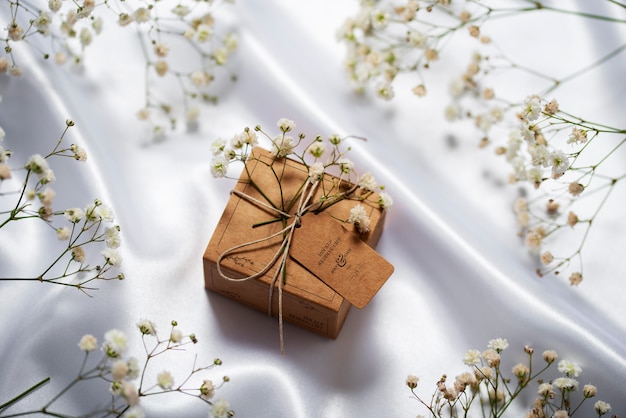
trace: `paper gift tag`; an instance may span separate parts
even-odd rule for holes
[[[360,240],[357,234],[346,229],[336,220],[325,214],[316,215],[308,212],[302,219],[301,226],[296,229],[290,251],[290,255],[317,277],[356,307],[364,308],[391,275],[394,269],[392,265],[364,242]]]

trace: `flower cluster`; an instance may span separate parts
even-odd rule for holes
[[[587,13],[531,1],[513,1],[504,6],[501,2],[466,0],[455,2],[445,0],[425,1],[418,0],[390,1],[363,0],[357,14],[346,20],[337,37],[347,45],[346,67],[350,78],[360,91],[372,85],[377,94],[387,100],[393,98],[397,75],[405,74],[404,80],[418,79],[411,91],[419,97],[427,93],[423,74],[442,54],[452,35],[464,33],[476,49],[469,62],[451,82],[448,91],[452,99],[444,111],[448,121],[471,120],[480,138],[479,144],[483,149],[495,142],[497,154],[503,156],[513,169],[509,181],[517,185],[529,184],[524,197],[515,204],[515,212],[525,244],[543,265],[536,271],[541,275],[548,273],[560,274],[567,270],[571,285],[578,285],[583,279],[583,248],[593,221],[624,174],[603,171],[622,144],[626,130],[592,122],[561,110],[558,102],[549,95],[572,80],[607,63],[624,51],[622,43],[596,61],[582,66],[565,76],[555,77],[533,68],[533,63],[517,62],[505,53],[497,38],[489,33],[489,23],[495,19],[509,19],[512,29],[517,24],[515,16],[549,10],[555,16],[562,14],[614,25],[623,25],[626,20],[610,15],[610,7],[620,7],[616,16],[620,16],[623,5],[608,1],[606,14]],[[521,75],[520,80],[532,79],[539,86],[549,84],[545,90],[533,85],[531,89],[540,93],[530,95],[523,101],[505,96],[509,82]],[[556,240],[567,231],[575,235],[574,239]],[[606,148],[601,148],[595,139],[601,135]],[[557,40],[552,40],[548,47],[555,47]],[[501,77],[507,70],[510,77]]]
[[[49,265],[36,275],[28,277],[0,277],[0,281],[29,281],[58,284],[74,287],[84,292],[95,289],[87,284],[96,280],[124,279],[124,274],[114,272],[123,260],[117,248],[121,245],[120,228],[115,222],[113,210],[98,199],[83,207],[72,207],[61,210],[54,210],[53,205],[56,193],[52,186],[56,179],[55,174],[49,163],[51,157],[67,157],[79,161],[87,160],[87,152],[75,143],[66,148],[62,147],[64,138],[69,129],[74,126],[73,121],[67,119],[65,129],[51,152],[44,156],[37,154],[31,156],[22,166],[12,167],[10,158],[12,153],[0,146],[0,217],[0,233],[9,223],[31,219],[38,219],[53,230],[59,241],[64,242],[60,252]],[[95,246],[100,246],[101,262],[94,266],[89,264],[88,251]],[[23,182],[12,181],[23,175]],[[15,189],[6,189],[16,184],[20,185]],[[2,138],[5,132],[0,128]],[[18,196],[14,202],[12,196]]]
[[[363,91],[371,85],[378,96],[388,101],[394,97],[394,81],[398,75],[409,74],[417,79],[412,88],[412,92],[417,96],[424,96],[427,92],[423,71],[429,69],[439,58],[447,38],[459,31],[464,31],[481,43],[490,43],[490,38],[480,32],[480,24],[492,14],[498,14],[500,10],[485,5],[481,2],[475,1],[452,2],[448,0],[414,0],[392,1],[362,0],[360,10],[352,17],[348,18],[337,32],[338,41],[345,43],[347,48],[345,66],[349,78],[357,91]]]
[[[238,40],[236,34],[221,27],[218,13],[221,3],[231,1],[140,1],[136,0],[96,2],[92,0],[69,2],[58,0],[27,2],[18,0],[5,2],[2,7],[8,8],[3,15],[11,17],[8,26],[4,28],[7,37],[0,38],[5,44],[4,55],[0,55],[0,73],[7,73],[12,76],[21,76],[25,70],[20,66],[14,49],[26,44],[33,46],[46,59],[51,58],[60,65],[70,63],[76,66],[83,64],[87,50],[93,50],[96,38],[104,36],[108,24],[128,33],[140,45],[145,63],[145,103],[138,112],[138,118],[149,123],[156,138],[164,135],[167,129],[176,127],[178,120],[182,118],[192,127],[197,123],[200,113],[199,103],[216,103],[217,97],[212,91],[215,80],[221,71],[234,80],[234,76],[227,67],[229,58],[237,48]],[[180,99],[174,104],[169,90],[180,89]]]
[[[362,201],[374,192],[379,192],[378,204],[383,209],[389,209],[394,202],[391,197],[369,172],[358,175],[354,167],[354,163],[345,156],[350,148],[342,149],[345,139],[333,134],[325,140],[319,135],[309,142],[305,142],[306,136],[300,132],[295,139],[292,135],[296,125],[292,120],[283,118],[276,123],[279,131],[278,135],[269,135],[258,125],[253,130],[246,128],[240,133],[234,135],[230,141],[219,139],[212,143],[213,158],[211,164],[211,174],[218,178],[227,176],[230,164],[237,162],[245,163],[250,157],[253,148],[259,144],[259,133],[269,141],[271,152],[277,159],[290,158],[302,163],[308,172],[307,182],[314,184],[322,184],[323,192],[318,202],[311,205],[311,212],[318,213],[340,200],[346,199]],[[355,225],[361,233],[369,232],[370,220],[364,207],[358,203],[350,211],[349,217],[344,221]],[[326,174],[334,175],[330,188],[325,188],[323,179]],[[282,211],[289,206],[289,202],[282,202]],[[280,174],[277,172],[277,178],[280,184]],[[343,186],[350,185],[348,189]]]
[[[597,387],[591,384],[586,384],[581,388],[582,396],[576,396],[580,385],[577,379],[582,372],[581,366],[569,360],[560,360],[557,364],[558,354],[552,350],[547,350],[542,353],[543,365],[537,371],[533,362],[534,349],[528,345],[523,348],[528,361],[518,363],[513,366],[510,373],[505,373],[502,357],[509,345],[506,339],[498,338],[489,341],[486,349],[482,351],[475,349],[467,350],[463,360],[472,370],[457,375],[451,385],[444,374],[436,384],[436,388],[428,403],[415,392],[419,382],[418,376],[409,375],[405,382],[414,396],[429,412],[431,417],[451,417],[468,416],[469,412],[479,408],[479,416],[500,417],[514,404],[526,410],[525,418],[569,418],[577,412],[589,417],[592,411],[599,417],[608,413],[611,409],[610,404],[601,400],[596,401],[593,405],[587,408],[587,401],[597,395]],[[531,405],[518,405],[529,391],[534,391],[534,400]],[[555,363],[560,374],[548,381],[544,377]]]
[[[537,270],[540,275],[550,272],[559,273],[571,265],[572,259],[579,259],[578,269],[574,268],[569,277],[571,285],[578,285],[582,280],[582,251],[594,220],[617,184],[626,174],[612,175],[603,172],[604,167],[614,154],[626,141],[623,137],[626,130],[609,127],[585,121],[560,110],[557,100],[546,101],[535,95],[526,98],[521,111],[517,115],[520,124],[511,131],[505,144],[497,146],[496,153],[503,156],[513,169],[509,182],[529,184],[534,192],[531,198],[519,198],[515,205],[515,214],[526,246],[533,254],[538,254],[543,267]],[[573,240],[575,247],[562,250],[571,252],[566,256],[558,257],[544,246],[550,236],[570,230],[578,230],[584,228],[579,241]],[[597,151],[598,139],[602,135],[604,148],[609,144],[609,149],[600,160],[590,163],[588,156]],[[598,202],[581,201],[589,196],[602,195]]]
[[[218,384],[207,378],[199,378],[200,374],[222,364],[221,359],[216,359],[208,366],[196,367],[195,362],[190,373],[177,383],[173,375],[166,369],[159,371],[152,382],[148,381],[149,369],[152,370],[155,357],[182,351],[184,346],[199,342],[194,334],[183,334],[176,321],[172,321],[167,338],[162,339],[158,336],[155,324],[151,320],[143,319],[136,324],[141,336],[146,358],[142,360],[126,354],[130,351],[128,336],[118,329],[111,329],[104,334],[104,341],[99,345],[97,338],[90,334],[84,335],[78,343],[78,347],[83,351],[85,355],[76,378],[61,390],[40,408],[21,412],[15,415],[26,415],[40,413],[59,416],[59,412],[53,412],[56,402],[66,393],[79,384],[85,385],[94,380],[107,382],[107,390],[101,391],[103,400],[110,400],[107,409],[82,412],[80,416],[113,416],[129,418],[144,418],[145,414],[141,407],[142,399],[156,395],[171,393],[181,393],[197,398],[209,406],[210,410],[209,416],[215,418],[226,418],[234,415],[227,402],[221,399],[215,399],[215,393],[229,378],[225,375]],[[21,399],[35,388],[51,379],[45,380],[7,402],[0,405],[0,413],[18,406]],[[100,359],[92,363],[91,358],[98,352],[102,353]]]

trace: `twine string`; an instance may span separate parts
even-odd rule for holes
[[[262,201],[237,190],[231,192],[249,202],[287,218],[294,218],[293,222],[277,232],[265,237],[236,245],[222,252],[218,258],[216,265],[218,273],[223,279],[236,282],[241,282],[258,278],[264,275],[279,261],[278,267],[270,282],[268,304],[268,313],[271,317],[273,290],[278,280],[278,310],[279,332],[281,355],[284,355],[283,318],[283,281],[277,278],[284,275],[287,261],[295,229],[299,227],[303,216],[314,204],[308,204],[319,186],[319,180],[317,179],[312,182],[307,180],[301,192],[295,213],[291,215]],[[244,277],[230,277],[223,272],[221,264],[223,260],[238,250],[264,242],[267,242],[280,235],[284,236],[281,244],[268,263],[259,271]]]

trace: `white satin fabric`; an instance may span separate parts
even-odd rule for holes
[[[67,163],[57,170],[57,207],[83,206],[96,197],[114,208],[121,229],[124,281],[101,283],[91,299],[72,289],[34,283],[0,282],[0,402],[49,375],[53,381],[23,404],[35,406],[75,376],[83,356],[75,345],[84,333],[101,337],[111,327],[126,331],[137,356],[142,351],[134,323],[148,317],[165,333],[174,318],[185,332],[195,332],[200,343],[159,363],[181,379],[190,370],[196,351],[200,365],[220,356],[224,365],[208,374],[217,381],[225,373],[232,380],[218,391],[240,417],[408,417],[424,412],[404,384],[408,373],[420,376],[418,391],[428,398],[441,374],[453,377],[467,369],[461,359],[468,348],[484,349],[489,338],[504,337],[511,343],[506,353],[510,367],[523,359],[523,345],[555,350],[582,366],[581,384],[594,383],[617,414],[626,410],[626,336],[624,293],[624,223],[619,201],[625,194],[618,190],[590,239],[585,282],[578,288],[570,287],[565,277],[536,277],[534,261],[519,242],[511,206],[518,189],[503,183],[508,171],[492,153],[478,149],[474,130],[447,123],[443,117],[448,82],[465,66],[471,51],[464,42],[452,43],[426,76],[430,94],[421,100],[396,85],[397,98],[390,102],[354,95],[343,71],[344,48],[335,40],[335,31],[358,6],[356,2],[328,0],[309,2],[237,0],[231,16],[240,36],[240,47],[231,65],[240,80],[223,86],[218,105],[204,109],[199,132],[179,131],[154,144],[134,116],[142,103],[140,51],[125,35],[109,31],[87,55],[84,73],[76,74],[27,55],[28,71],[22,78],[0,77],[0,124],[7,134],[4,146],[14,151],[14,160],[47,150],[63,129],[66,117],[77,122],[69,139],[88,149],[88,163]],[[229,138],[246,126],[261,125],[271,131],[282,116],[296,121],[298,133],[329,135],[335,133],[367,137],[367,141],[351,140],[351,157],[358,169],[371,171],[395,199],[377,250],[395,266],[395,273],[365,310],[352,309],[337,340],[329,340],[289,324],[284,327],[286,356],[280,357],[277,320],[203,289],[202,254],[228,198],[231,181],[210,177],[211,142],[218,137]],[[578,56],[601,56],[605,43],[626,38],[619,26],[603,31],[595,22],[575,25],[567,17],[549,22],[538,14],[516,33],[503,22],[493,26],[494,35],[511,33],[509,47],[527,50],[540,66],[556,69],[548,60],[550,36],[568,33],[572,41],[563,66],[572,66]],[[608,124],[623,125],[624,56],[614,65],[599,69],[583,79],[562,100],[581,115],[590,110]],[[25,275],[49,259],[48,245],[56,245],[54,234],[23,222],[0,232],[0,270]],[[201,402],[183,395],[141,402],[150,417],[202,417],[208,414]],[[106,398],[103,387],[67,393],[62,404],[70,408]],[[514,85],[522,97],[533,92],[531,86]],[[521,409],[513,409],[510,416],[521,416]],[[449,147],[452,135],[457,145]]]

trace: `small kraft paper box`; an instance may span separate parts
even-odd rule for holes
[[[308,169],[302,164],[287,158],[277,158],[264,148],[255,147],[247,161],[203,256],[205,288],[278,318],[280,302],[282,319],[333,339],[337,337],[352,305],[363,308],[393,272],[393,266],[373,250],[378,242],[382,232],[386,211],[379,206],[379,194],[357,188],[348,198],[336,201],[317,214],[313,209],[297,220],[292,216],[280,215],[268,206],[276,207],[292,215],[303,194],[303,185],[308,185]],[[354,186],[325,173],[309,202],[320,202],[324,190],[348,190]],[[369,232],[359,233],[355,225],[346,222],[351,209],[358,203],[364,208],[370,219]],[[281,260],[275,260],[285,245],[285,226],[289,227],[292,222],[298,222],[290,241],[282,273],[275,279]],[[282,294],[276,289],[282,285]]]

